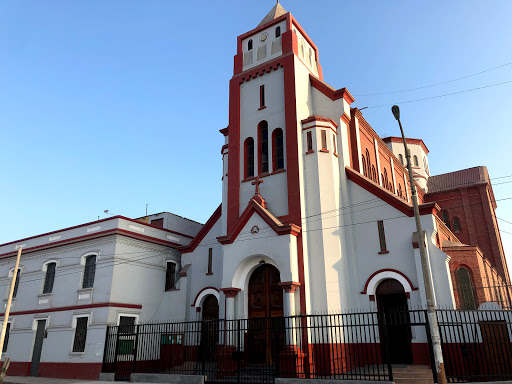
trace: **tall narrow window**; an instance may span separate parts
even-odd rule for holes
[[[21,273],[21,269],[18,269],[16,277],[15,284],[13,292],[13,298],[16,298],[18,290],[20,277]]]
[[[252,177],[254,176],[254,142],[253,138],[250,137],[245,140],[245,178]]]
[[[372,175],[371,174],[372,168],[371,164],[370,155],[368,150],[367,148],[365,152],[366,154],[366,160],[367,164],[368,176],[371,180],[372,179]]]
[[[388,179],[387,171],[388,170],[384,169],[383,182],[383,186],[387,189],[389,190],[389,186]]]
[[[3,348],[2,352],[5,353],[7,350],[9,339],[11,323],[7,323],[7,325],[4,340]]]
[[[248,42],[248,50],[252,50],[253,48],[253,42],[251,38]]]
[[[442,219],[446,226],[451,229],[449,217],[448,211],[447,210],[443,210],[442,213]]]
[[[207,274],[209,275],[213,274],[212,269],[212,261],[213,263],[212,256],[213,256],[212,252],[212,248],[209,248],[208,255],[208,265]]]
[[[280,169],[284,169],[284,145],[283,130],[280,128],[278,128],[273,131],[273,140],[272,144],[273,148],[273,170],[275,171]]]
[[[423,157],[423,161],[424,169],[427,174],[429,174],[429,171],[427,162],[425,157]]]
[[[364,176],[368,177],[366,162],[365,156],[363,154],[362,156],[362,162],[363,172]]]
[[[414,166],[419,167],[418,157],[415,155],[413,157]]]
[[[176,272],[176,263],[172,262],[167,262],[166,271],[165,291],[168,291],[175,288]]]
[[[337,154],[336,138],[336,136],[337,135],[333,134],[333,153],[336,154]]]
[[[73,352],[83,352],[85,351],[87,332],[88,321],[88,317],[77,317],[76,320],[76,324],[75,335],[73,345]]]
[[[86,258],[84,272],[82,287],[83,288],[89,288],[93,287],[94,283],[95,276],[96,262],[96,257],[95,255],[91,255]]]
[[[460,267],[456,273],[457,287],[459,299],[459,303],[460,309],[464,309],[471,310],[477,309],[477,304],[474,289],[469,271],[465,267]]]
[[[266,121],[262,121],[259,125],[260,152],[259,174],[266,173],[270,172],[269,171],[268,146],[268,125]]]
[[[377,174],[375,167],[375,166],[372,165],[371,167],[372,173],[372,180],[376,183],[378,183],[378,179]]]
[[[327,149],[327,145],[326,132],[325,130],[321,130],[321,136],[322,146],[322,150],[326,151]]]
[[[455,233],[459,233],[461,232],[460,221],[458,217],[454,217],[453,220],[453,230]]]
[[[307,133],[307,152],[313,152],[313,145],[312,138],[312,134],[309,130]]]
[[[53,289],[54,281],[55,277],[56,263],[48,263],[46,267],[46,275],[43,290],[43,294],[51,293]]]
[[[399,160],[403,166],[404,162],[403,157],[400,153],[398,156],[399,158]]]
[[[281,29],[279,25],[277,28],[276,26],[275,33],[275,37],[277,38],[281,36]]]
[[[265,87],[266,86],[262,85],[260,87],[260,109],[264,108],[265,106]]]
[[[380,246],[380,253],[387,253],[386,242],[385,236],[384,225],[383,221],[378,221],[378,230]]]
[[[400,182],[398,185],[398,196],[401,197],[402,197],[402,188]]]

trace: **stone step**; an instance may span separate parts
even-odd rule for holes
[[[397,384],[434,384],[433,376],[431,369],[427,366],[408,366],[404,367],[393,367],[393,381]]]

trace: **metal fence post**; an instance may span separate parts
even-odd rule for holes
[[[138,348],[139,329],[139,324],[135,325],[136,329],[135,339],[133,355],[133,360],[132,373],[135,373],[136,371],[137,354]]]
[[[383,321],[384,340],[385,346],[387,363],[388,369],[388,373],[389,381],[393,381],[392,365],[391,361],[391,357],[389,349],[389,344],[388,329],[386,321],[386,315],[384,312],[381,314]]]
[[[116,338],[114,354],[114,369],[115,376],[116,380],[118,376],[117,367],[118,353],[119,341],[119,326],[114,326],[111,328],[117,330],[116,334]]]

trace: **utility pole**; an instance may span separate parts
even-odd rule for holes
[[[400,111],[398,105],[392,106],[392,112],[399,124],[400,129],[404,146],[409,176],[409,180],[411,187],[412,200],[418,238],[418,242],[420,254],[427,305],[427,315],[429,318],[430,331],[433,348],[436,371],[439,384],[446,384],[447,382],[440,340],[440,336],[435,309],[433,298],[433,291],[430,270],[430,266],[427,259],[424,240],[425,236],[422,229],[419,210],[419,206],[417,192],[414,182],[412,166],[410,159],[410,153],[408,149],[400,118]]]
[[[0,360],[2,355],[5,336],[8,320],[12,299],[13,293],[15,286],[18,271],[19,263],[22,251],[22,247],[19,247],[16,261],[11,283],[9,295],[4,315],[4,319],[1,333],[0,338]]]

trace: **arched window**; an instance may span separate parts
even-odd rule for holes
[[[281,128],[277,128],[272,132],[273,138],[272,144],[273,148],[273,172],[280,169],[284,169],[284,143],[283,132]]]
[[[400,154],[398,156],[400,161],[403,166],[404,163],[403,156]]]
[[[89,255],[85,260],[85,265],[82,286],[82,288],[92,288],[94,284],[95,275],[96,263],[96,255]]]
[[[277,28],[276,26],[275,32],[275,36],[276,38],[280,37],[281,33],[281,29],[279,25]]]
[[[429,174],[429,170],[428,165],[426,159],[426,157],[423,157],[423,161],[424,169],[427,174]]]
[[[248,50],[252,50],[253,48],[253,42],[251,38],[248,42]]]
[[[266,173],[270,172],[269,171],[268,146],[268,125],[266,121],[263,121],[258,124],[259,140],[259,171],[258,169],[259,174]]]
[[[456,272],[457,289],[459,298],[459,303],[460,309],[464,309],[471,310],[477,309],[477,304],[474,289],[468,269],[464,267],[460,267]]]
[[[460,221],[458,217],[454,217],[453,220],[453,230],[455,233],[459,233],[461,232]]]
[[[384,187],[389,190],[389,185],[387,171],[388,170],[384,169],[384,173],[383,182]]]
[[[449,217],[448,211],[447,210],[443,210],[442,213],[442,219],[446,226],[451,229]]]
[[[371,162],[370,155],[368,150],[367,148],[365,152],[366,154],[366,158],[367,166],[368,176],[371,180],[373,176],[370,173],[372,168],[371,166]]]
[[[415,155],[413,157],[414,166],[419,167],[418,157]]]
[[[55,262],[51,262],[46,265],[46,273],[45,280],[43,288],[43,294],[52,293],[53,289],[56,268],[56,264]]]
[[[362,156],[362,161],[363,173],[365,177],[368,177],[367,169],[366,160],[364,155],[360,155]]]
[[[378,183],[378,179],[376,171],[375,166],[372,165],[371,167],[372,171],[372,180],[376,183]]]
[[[245,178],[252,177],[254,176],[254,141],[252,137],[250,137],[245,140],[244,146],[245,156]]]
[[[402,197],[402,192],[401,185],[399,182],[398,187],[398,196],[401,197]]]

